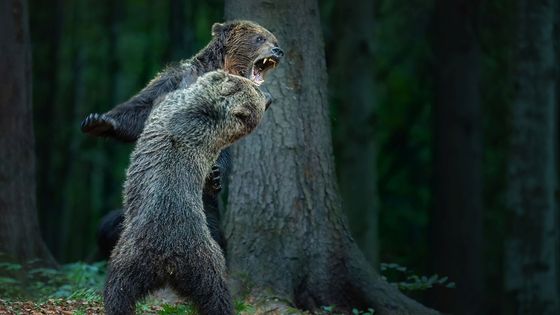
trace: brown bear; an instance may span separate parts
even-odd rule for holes
[[[143,130],[144,123],[152,108],[156,99],[173,90],[185,88],[195,82],[197,78],[205,73],[220,69],[232,74],[243,76],[252,80],[259,85],[263,82],[267,72],[275,67],[284,53],[278,46],[277,38],[263,27],[251,21],[238,20],[224,23],[215,23],[212,28],[212,39],[209,44],[190,59],[182,61],[176,66],[169,67],[160,73],[143,89],[138,94],[104,114],[90,114],[81,124],[82,131],[91,135],[111,137],[128,142],[135,141]]]
[[[225,280],[225,260],[218,244],[214,241],[206,224],[202,198],[204,180],[221,150],[251,132],[259,123],[270,101],[259,89],[255,83],[245,78],[220,71],[214,71],[201,76],[189,89],[182,89],[169,93],[154,109],[150,115],[133,151],[124,188],[125,223],[123,232],[111,257],[104,294],[105,310],[108,315],[121,314],[134,314],[135,302],[149,293],[165,286],[169,286],[182,296],[191,298],[201,314],[220,315],[234,314],[232,299]]]
[[[143,129],[145,121],[152,109],[156,100],[171,91],[188,87],[200,76],[210,71],[221,69],[229,73],[246,77],[259,85],[263,82],[268,71],[276,67],[284,53],[278,46],[278,42],[275,36],[265,28],[251,21],[238,20],[224,23],[215,23],[212,28],[212,39],[208,45],[190,59],[182,61],[176,66],[169,67],[159,74],[143,89],[136,95],[106,113],[100,114],[96,113],[88,115],[81,124],[82,131],[93,136],[111,137],[126,142],[135,141]],[[221,188],[221,177],[228,169],[230,162],[229,150],[223,150],[219,156],[212,170],[207,177],[203,196],[208,225],[213,237],[225,251],[225,240],[219,226],[218,194]],[[98,230],[98,246],[105,249],[114,247],[123,219],[122,215],[112,213],[110,218],[103,218],[103,223]]]

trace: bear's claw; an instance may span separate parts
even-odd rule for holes
[[[221,183],[221,174],[220,169],[218,165],[214,165],[212,168],[210,175],[210,179],[212,184],[212,188],[217,192],[221,191],[222,188]]]
[[[103,114],[94,113],[87,116],[81,123],[81,128],[82,132],[95,136],[107,136],[111,134],[116,128],[115,121],[111,118],[110,118]]]

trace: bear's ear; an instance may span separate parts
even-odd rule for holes
[[[248,119],[251,115],[251,112],[247,107],[243,106],[239,105],[241,106],[236,106],[236,107],[232,109],[231,113],[236,117],[244,121]]]
[[[239,83],[234,80],[229,79],[231,78],[227,78],[221,83],[220,90],[220,94],[224,96],[228,96],[233,94],[240,90],[240,88]]]
[[[214,23],[212,26],[212,36],[216,37],[223,33],[225,28],[225,24],[223,23]]]
[[[229,34],[232,30],[234,27],[234,23],[229,23],[225,22],[227,23],[214,23],[212,27],[212,35],[214,38],[218,38],[220,40],[225,43],[226,40]]]
[[[206,74],[205,73],[205,78],[207,82],[208,82],[212,85],[218,85],[227,78],[227,74],[224,71],[220,70],[215,70],[217,71],[212,71]]]

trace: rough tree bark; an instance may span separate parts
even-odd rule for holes
[[[558,217],[556,156],[557,152],[556,134],[557,126],[557,63],[554,47],[554,35],[555,1],[536,1],[520,0],[518,4],[518,37],[516,41],[515,61],[514,96],[511,125],[512,129],[508,170],[507,199],[510,211],[509,231],[505,251],[505,288],[508,295],[507,308],[514,314],[560,314],[560,300],[559,275],[560,259],[558,249],[559,233],[557,224]]]
[[[373,57],[374,25],[374,1],[336,1],[332,31],[336,42],[332,48],[334,49],[330,85],[337,87],[333,90],[336,99],[338,127],[335,131],[335,147],[338,147],[338,157],[340,191],[345,211],[348,215],[349,223],[354,238],[367,259],[376,266],[378,262],[378,202],[375,141],[374,132],[375,97],[373,89],[374,85]],[[349,66],[350,60],[355,60],[359,66]]]
[[[0,2],[0,72],[3,78],[0,88],[0,224],[0,252],[22,262],[26,262],[32,259],[41,259],[46,265],[53,265],[54,261],[40,236],[36,207],[35,164],[34,138],[32,117],[31,90],[31,55],[29,37],[27,2],[18,0]]]
[[[405,296],[395,288],[379,278],[351,238],[342,210],[335,179],[326,89],[327,80],[318,6],[315,0],[264,1],[260,0],[237,1],[226,0],[225,10],[227,19],[249,19],[260,23],[276,34],[286,55],[279,69],[269,78],[267,86],[274,98],[273,104],[257,131],[234,147],[234,164],[229,180],[228,209],[225,218],[225,230],[228,241],[228,259],[231,274],[251,286],[253,295],[276,296],[304,309],[314,309],[324,305],[336,305],[344,309],[373,307],[380,314],[437,314]]]
[[[476,1],[466,0],[437,0],[435,10],[435,62],[436,84],[434,150],[434,206],[431,218],[430,234],[432,250],[430,257],[433,272],[447,276],[458,285],[456,289],[436,288],[429,292],[434,306],[444,312],[450,312],[454,314],[480,314],[482,306],[482,262],[481,258],[482,246],[482,121],[480,101],[480,50],[475,30],[477,8]]]

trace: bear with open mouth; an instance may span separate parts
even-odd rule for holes
[[[106,113],[94,113],[89,115],[82,121],[81,128],[83,132],[93,136],[108,137],[127,142],[134,142],[143,130],[145,122],[157,99],[174,90],[186,88],[195,82],[199,76],[211,71],[222,69],[228,73],[248,78],[258,85],[263,83],[268,72],[276,67],[284,55],[275,36],[265,28],[251,21],[237,20],[228,22],[214,24],[212,28],[212,39],[209,44],[190,59],[182,61],[177,65],[169,67],[160,73],[143,89],[136,95]],[[226,244],[219,223],[218,194],[221,188],[221,176],[226,173],[230,163],[229,150],[222,151],[206,179],[203,196],[208,225],[213,237],[224,251]],[[121,232],[123,219],[122,211],[109,213],[103,220],[98,230],[98,246],[103,257],[107,259]]]

